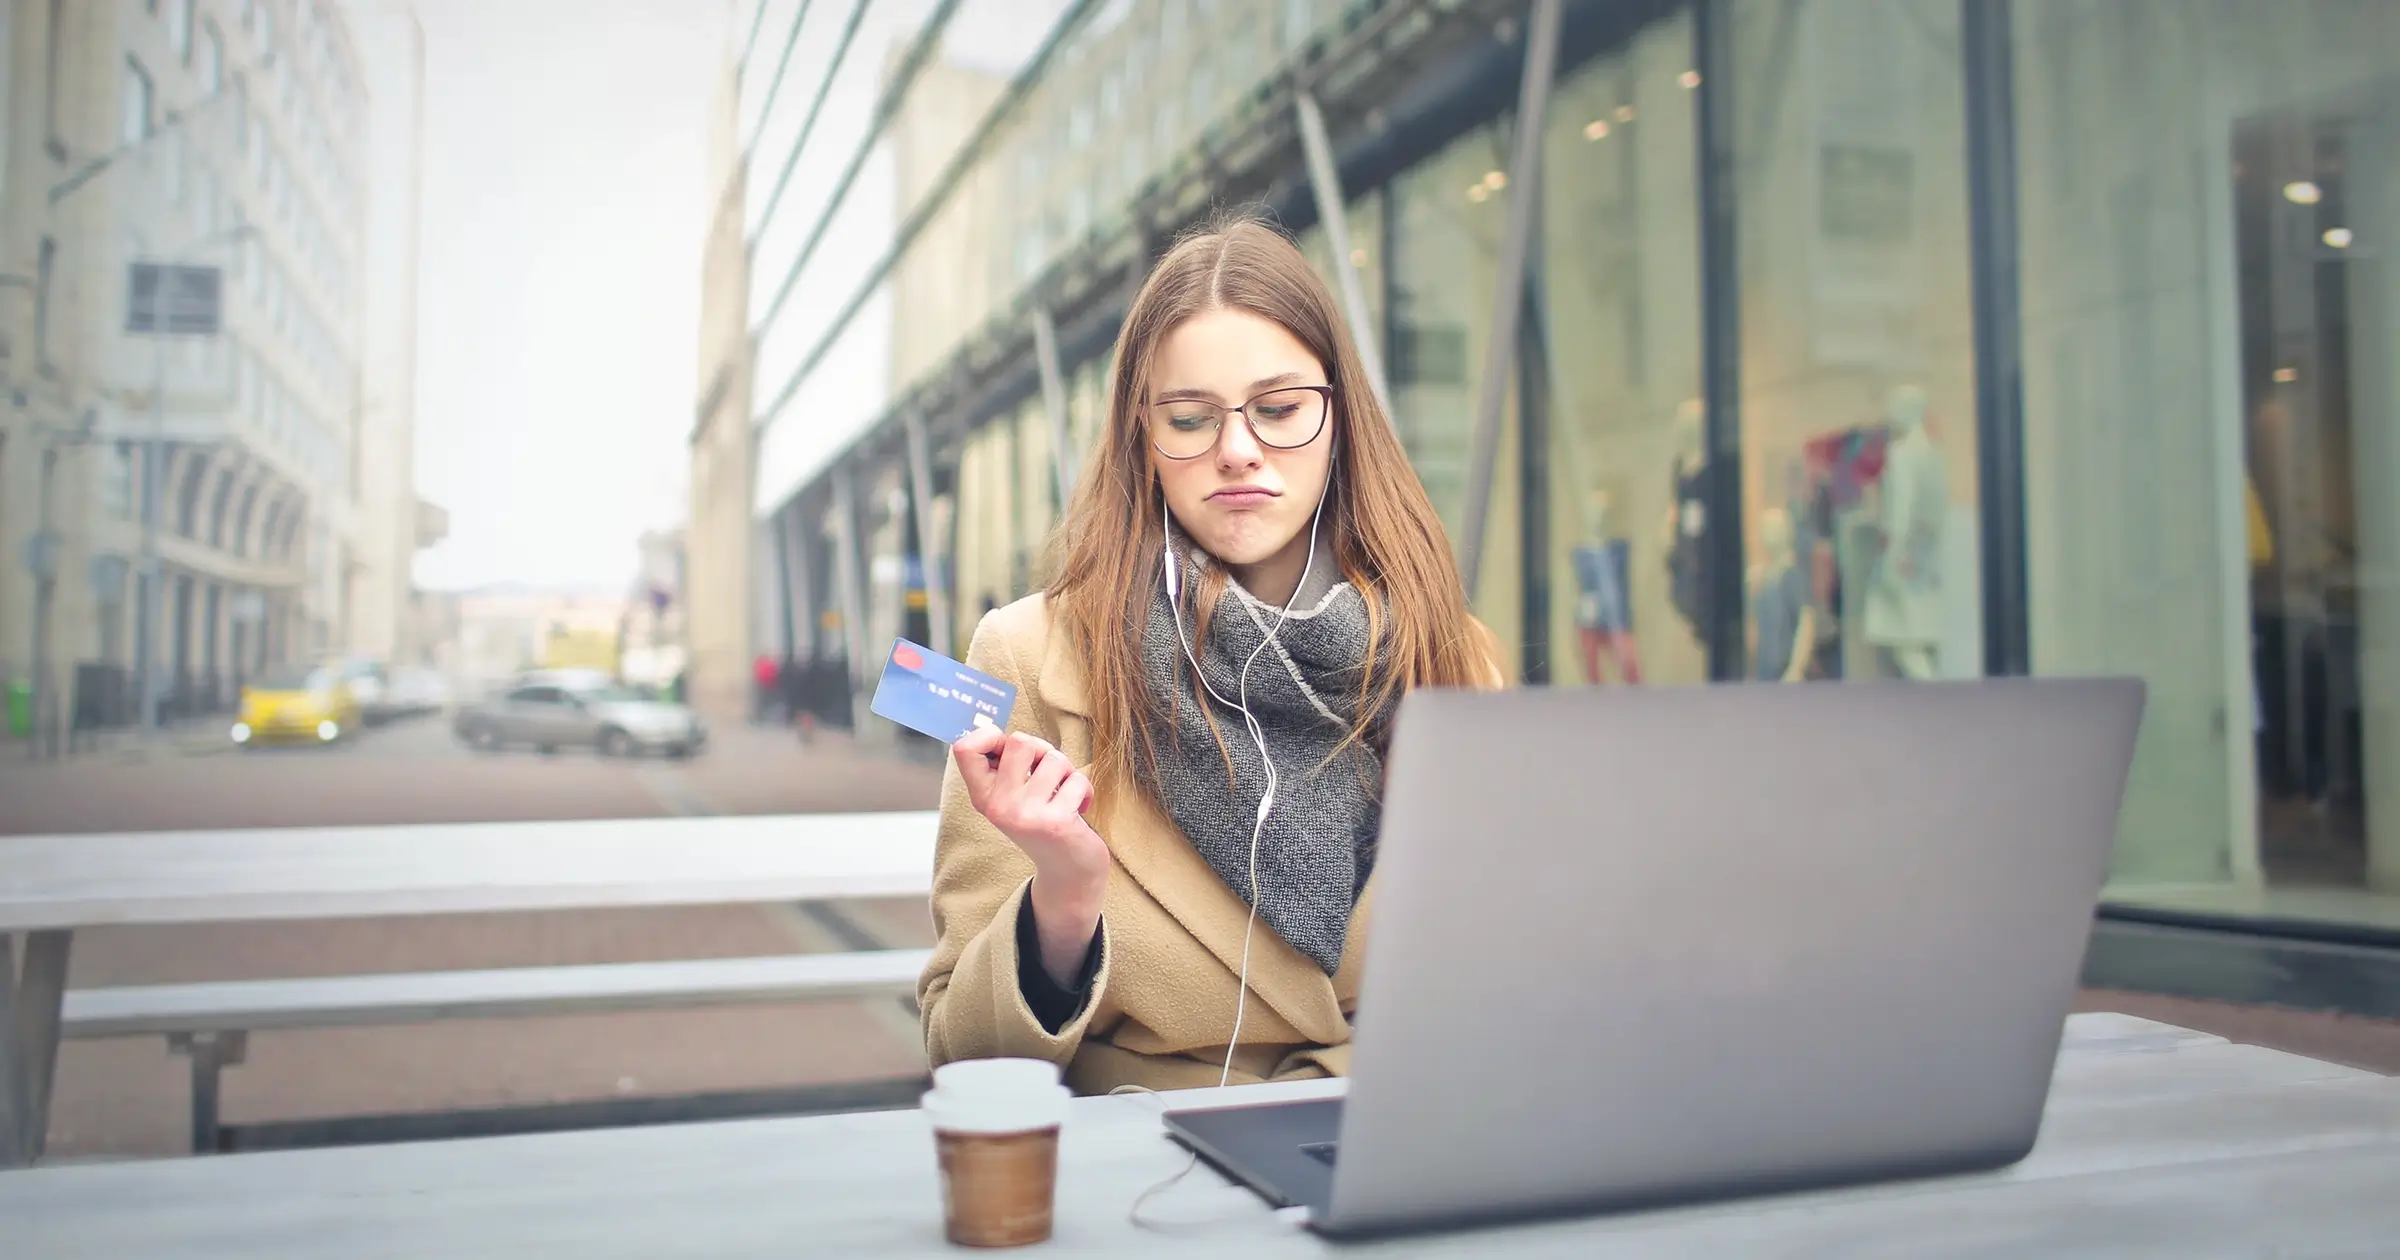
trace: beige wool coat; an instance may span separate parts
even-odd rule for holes
[[[1129,1083],[1159,1090],[1217,1085],[1234,1019],[1249,905],[1211,867],[1160,808],[1143,794],[1119,792],[1095,805],[1088,819],[1107,843],[1113,859],[1103,907],[1099,964],[1082,1010],[1054,1036],[1039,1023],[1020,992],[1016,924],[1034,869],[1029,859],[974,809],[954,763],[945,773],[931,902],[938,940],[917,989],[930,1062],[999,1056],[1040,1058],[1058,1063],[1074,1092],[1092,1095]],[[1259,920],[1251,934],[1248,999],[1231,1076],[1234,1083],[1346,1075],[1366,935],[1377,885],[1370,875],[1349,923],[1341,967],[1331,978]],[[1088,773],[1093,762],[1085,672],[1039,593],[985,615],[967,652],[966,663],[1019,688],[1007,729],[1042,737]]]

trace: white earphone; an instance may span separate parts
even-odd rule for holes
[[[1245,727],[1259,753],[1266,779],[1253,829],[1248,862],[1250,912],[1245,927],[1233,1026],[1220,1076],[1220,1087],[1227,1085],[1246,1010],[1248,968],[1259,901],[1258,856],[1262,835],[1279,786],[1279,773],[1269,753],[1263,729],[1246,705],[1246,678],[1256,659],[1274,642],[1313,569],[1316,542],[1324,506],[1334,490],[1332,472],[1339,458],[1337,443],[1329,449],[1328,478],[1311,520],[1308,551],[1301,577],[1266,637],[1246,660],[1237,680],[1237,700],[1227,700],[1209,683],[1184,632],[1180,614],[1180,573],[1172,543],[1172,518],[1161,492],[1163,576],[1178,642],[1208,696],[1241,713]]]

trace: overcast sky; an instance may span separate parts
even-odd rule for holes
[[[450,539],[417,559],[419,584],[449,590],[500,581],[616,587],[632,580],[638,535],[688,518],[688,436],[697,394],[700,261],[715,189],[705,186],[711,121],[727,60],[749,30],[754,0],[415,0],[427,41],[416,479],[419,493],[450,512]],[[931,0],[874,0],[777,218],[761,264],[797,247],[866,123],[886,60],[924,21]],[[882,407],[884,324],[803,396],[762,452],[763,497],[777,500],[814,459]],[[852,5],[815,2],[769,121],[755,116],[800,0],[766,0],[742,130],[779,162],[815,94]],[[865,266],[885,247],[895,217],[888,161],[872,163],[798,289],[768,360],[846,300]],[[945,59],[1006,75],[1028,57],[1067,0],[966,0],[951,24]],[[861,319],[889,321],[888,307],[874,304]]]
[[[711,0],[415,0],[427,39],[417,463],[418,493],[449,510],[450,540],[418,558],[419,583],[446,589],[506,580],[555,585],[619,585],[631,580],[638,534],[683,519],[687,489],[686,438],[694,399],[707,128],[727,40],[727,6]]]

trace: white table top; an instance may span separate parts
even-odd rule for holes
[[[1147,1230],[1126,1217],[1137,1195],[1184,1166],[1188,1157],[1163,1136],[1152,1097],[1078,1099],[1063,1140],[1057,1232],[1044,1254],[1283,1257],[1347,1254],[1614,1257],[2389,1256],[2400,1218],[2400,1081],[2117,1015],[2071,1020],[2039,1147],[2027,1161],[1998,1173],[1345,1246],[1327,1243],[1202,1166],[1146,1206]],[[518,1256],[634,1257],[957,1256],[942,1240],[931,1136],[916,1110],[0,1172],[0,1210],[13,1260],[86,1257]],[[1180,1094],[1177,1103],[1338,1095],[1341,1081]]]
[[[0,837],[0,932],[137,923],[184,923],[927,895],[929,891],[937,814],[914,812],[97,834]]]

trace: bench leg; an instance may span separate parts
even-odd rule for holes
[[[196,1155],[220,1152],[220,1089],[222,1069],[246,1061],[246,1033],[239,1030],[213,1033],[175,1034],[169,1036],[170,1051],[190,1057],[191,1065],[191,1150]]]
[[[27,933],[22,976],[17,975],[9,935],[0,932],[0,1169],[27,1166],[39,1158],[45,1146],[51,1090],[54,1078],[71,935],[68,930],[43,930]]]

